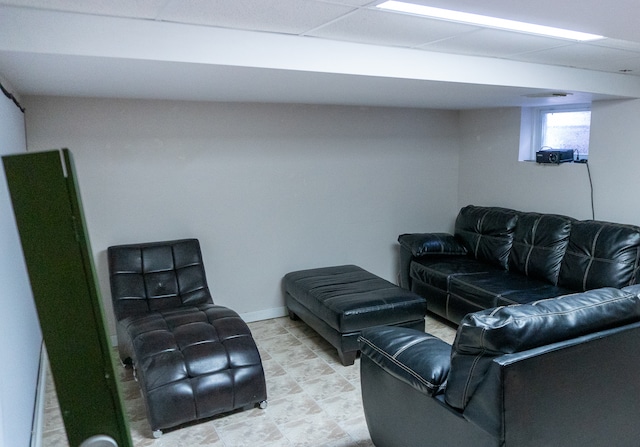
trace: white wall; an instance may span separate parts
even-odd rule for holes
[[[28,146],[31,151],[67,147],[73,153],[103,297],[110,301],[105,250],[109,245],[196,236],[201,240],[206,268],[215,301],[233,308],[250,320],[284,313],[279,281],[287,271],[321,266],[354,263],[394,282],[397,270],[397,235],[404,232],[451,230],[458,207],[458,112],[448,111],[296,105],[285,105],[26,97]]]
[[[520,109],[515,108],[463,111],[460,118],[462,139],[460,156],[459,205],[471,204],[504,206],[526,211],[533,211],[563,214],[582,219],[590,219],[592,215],[589,181],[587,166],[582,164],[542,165],[531,162],[518,162],[518,151],[520,124]],[[640,101],[613,101],[593,103],[589,162],[594,188],[595,219],[640,225],[640,213],[635,205],[640,183],[637,168],[640,164]]]
[[[0,169],[0,242],[2,254],[0,258],[0,313],[2,320],[0,327],[0,358],[3,364],[0,386],[0,447],[27,447],[30,441],[34,410],[42,338],[19,239],[5,177],[4,169]],[[0,155],[20,153],[26,151],[24,116],[13,102],[0,93]]]
[[[638,199],[640,191],[640,100],[600,102],[593,105],[590,147],[590,163],[594,186],[594,200],[597,219],[628,223],[640,225],[640,203]]]

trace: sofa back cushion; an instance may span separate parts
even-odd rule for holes
[[[196,238],[171,241],[113,246],[108,248],[108,258],[112,299],[115,315],[118,320],[134,315],[184,306],[193,306],[212,302],[205,274],[199,242]]]
[[[614,287],[619,288],[636,283],[638,273],[640,253],[640,228],[635,226],[595,221],[577,221],[572,224],[568,245],[560,269],[558,282],[559,286],[575,290],[582,291],[603,287]]]
[[[462,321],[458,329],[452,349],[451,365],[445,397],[448,404],[458,409],[464,409],[483,379],[492,360],[500,355],[514,353],[631,323],[640,320],[640,298],[636,290],[620,290],[612,288],[603,288],[582,293],[578,293],[539,301],[529,304],[504,306],[468,314]]]
[[[514,231],[518,216],[515,210],[493,207],[479,207],[470,205],[461,209],[457,217],[455,225],[455,235],[465,247],[476,259],[497,265],[504,269],[508,268],[509,253],[512,245]]]
[[[571,230],[572,218],[560,215],[531,213],[520,213],[514,232],[513,243],[509,259],[509,270],[519,272],[529,277],[544,280],[556,285],[558,280],[561,263],[567,247]]]

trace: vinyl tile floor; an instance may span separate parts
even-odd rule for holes
[[[235,447],[250,446],[273,447],[310,446],[343,447],[372,446],[363,411],[360,387],[359,359],[351,366],[342,366],[335,349],[302,322],[284,317],[248,323],[262,357],[267,384],[268,406],[265,410],[257,408],[227,414],[166,432],[158,439],[153,438],[146,417],[144,403],[131,369],[122,367],[116,362],[124,404],[129,423],[133,444],[137,447]],[[47,377],[42,447],[69,447],[50,373]],[[442,321],[426,316],[426,331],[452,343],[456,330]]]

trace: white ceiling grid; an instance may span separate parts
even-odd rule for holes
[[[358,49],[351,44],[363,44],[401,51],[416,51],[416,60],[435,53],[486,58],[485,65],[497,60],[576,69],[576,77],[583,77],[585,69],[596,79],[605,79],[593,72],[608,74],[610,84],[630,85],[628,95],[601,91],[575,91],[573,101],[631,96],[640,91],[640,29],[633,22],[640,12],[640,5],[633,0],[618,0],[604,4],[598,0],[539,0],[536,7],[522,0],[409,0],[418,3],[488,14],[607,35],[607,39],[586,43],[516,33],[383,11],[375,7],[381,0],[114,0],[0,0],[0,9],[5,5],[7,13],[19,10],[75,13],[104,18],[106,26],[112,18],[123,18],[154,23],[168,23],[270,34],[300,39],[303,45],[311,39],[341,43],[351,52]],[[274,95],[260,95],[258,89],[268,87],[265,78],[274,83],[288,80],[291,90],[281,100],[324,102],[370,105],[414,106],[419,107],[441,105],[443,98],[436,98],[430,103],[428,94],[416,90],[422,88],[445,87],[451,97],[451,107],[473,107],[490,105],[493,96],[493,105],[513,105],[523,102],[520,89],[507,89],[502,96],[480,79],[472,100],[463,101],[470,88],[436,79],[411,78],[396,80],[390,77],[378,80],[379,85],[400,96],[423,98],[417,101],[376,99],[377,92],[370,92],[368,99],[355,84],[364,79],[345,77],[342,72],[324,73],[312,64],[307,68],[286,73],[280,72],[256,71],[252,77],[245,67],[224,68],[211,63],[211,74],[220,75],[221,83],[244,79],[247,85],[227,86],[227,93],[207,94],[195,85],[192,92],[185,86],[185,98],[199,97],[205,100],[235,100],[230,91],[244,91],[248,95],[239,95],[236,100],[251,100],[251,91],[255,100],[277,100]],[[99,66],[106,71],[109,60],[101,60],[100,54],[68,54],[53,58],[43,50],[12,47],[11,36],[4,38],[0,29],[0,71],[23,94],[55,94],[55,86],[45,84],[47,80],[27,71],[30,65],[56,74],[60,70],[55,61],[92,73]],[[319,91],[315,94],[303,91],[303,86],[321,78],[328,92]],[[206,77],[201,67],[183,66],[185,79]],[[123,53],[121,58],[110,55],[113,71],[132,63]],[[61,82],[59,94],[86,94],[92,83],[86,79],[86,89],[75,93]],[[156,63],[154,69],[174,74],[176,68],[167,63]],[[540,92],[540,85],[512,84],[504,87],[519,87]],[[95,90],[112,97],[115,93],[102,85]],[[114,88],[136,89],[124,81],[114,84]],[[130,83],[140,82],[134,75],[137,68],[132,65]],[[549,82],[549,89],[556,89],[564,82]],[[255,55],[266,50],[255,44]],[[175,88],[171,82],[167,82],[165,88]],[[373,71],[370,76],[377,78],[379,73]],[[144,97],[155,95],[148,91]],[[257,70],[269,68],[255,66]],[[82,59],[77,56],[94,56]]]

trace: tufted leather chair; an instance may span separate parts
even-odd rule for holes
[[[247,406],[259,404],[263,409],[266,405],[266,385],[260,356],[249,329],[243,320],[231,309],[214,304],[207,283],[198,239],[184,239],[172,241],[114,246],[108,248],[108,257],[113,307],[116,319],[119,354],[123,363],[132,365],[146,403],[147,414],[154,436],[160,436],[162,430]]]

